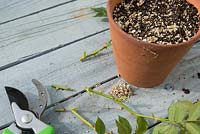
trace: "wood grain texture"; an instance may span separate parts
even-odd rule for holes
[[[1,86],[0,93],[0,108],[1,106],[0,111],[0,127],[4,126],[6,124],[10,123],[13,119],[14,118],[12,112],[9,100],[8,99],[8,95],[7,97],[6,91],[4,87],[5,86]]]
[[[49,96],[49,100],[48,105],[68,97],[82,90],[87,87],[111,77],[117,74],[117,70],[115,65],[111,48],[92,58],[84,62],[78,61],[85,49],[88,53],[98,48],[102,47],[103,43],[110,40],[107,22],[103,22],[100,18],[91,17],[95,14],[90,10],[90,6],[105,6],[106,0],[101,1],[97,0],[79,0],[47,10],[7,23],[0,25],[0,67],[18,61],[23,61],[22,63],[0,71],[0,85],[2,89],[0,92],[0,105],[3,106],[0,110],[0,127],[14,120],[3,86],[12,86],[17,88],[25,94],[29,100],[31,110],[38,101],[36,89],[30,81],[34,78],[40,80],[48,90]],[[153,115],[161,117],[167,117],[167,109],[171,102],[184,99],[195,101],[200,98],[200,87],[199,89],[200,80],[197,75],[200,70],[200,47],[197,43],[181,61],[171,73],[164,83],[157,87],[150,89],[146,89],[133,87],[136,94],[125,103],[138,112],[149,115]],[[119,107],[111,101],[95,95],[91,95],[84,93],[68,100],[55,107],[60,107],[64,106],[67,109],[73,106],[81,105],[79,112],[93,123],[99,115],[104,120],[109,130],[116,132],[116,128],[114,122],[118,115],[121,115],[128,118],[135,129],[135,118],[123,110],[119,110]],[[33,1],[29,0],[9,0],[11,1],[2,0],[0,3],[0,14],[1,22],[41,10],[66,1],[66,0],[37,0]],[[55,127],[58,134],[92,134],[95,132],[91,130],[73,115],[69,112],[65,113],[55,113],[54,107],[47,110],[43,118],[45,122],[50,123]],[[103,85],[96,89],[107,93],[116,85],[125,80],[118,78]],[[64,91],[57,91],[49,86],[52,84],[58,84],[74,88],[76,92]],[[32,59],[25,61],[22,60],[38,54],[42,54]],[[190,89],[190,93],[186,94],[181,90],[184,88]],[[150,125],[155,122],[149,121]],[[53,51],[46,51],[53,49]]]
[[[148,88],[139,88],[132,86],[135,92],[135,95],[128,99],[125,103],[130,107],[136,111],[143,114],[148,115],[153,115],[157,117],[167,117],[167,110],[170,104],[178,100],[189,100],[193,102],[200,98],[200,87],[199,89],[200,80],[197,75],[198,70],[200,66],[200,62],[199,58],[187,60],[186,59],[190,58],[193,53],[193,50],[199,48],[197,44],[183,59],[176,67],[171,73],[166,81],[161,85],[154,88],[146,89]],[[54,107],[56,108],[65,107],[65,109],[76,106],[80,105],[80,109],[77,111],[92,123],[96,121],[97,117],[101,117],[104,121],[107,127],[107,130],[111,130],[116,133],[117,129],[115,125],[115,119],[117,119],[119,115],[127,118],[130,122],[132,124],[133,130],[136,128],[135,117],[132,116],[124,110],[120,110],[119,106],[109,100],[98,96],[85,93]],[[57,133],[70,134],[92,134],[95,132],[89,128],[78,119],[71,113],[69,111],[65,113],[56,113],[53,108],[45,112],[44,120],[51,123],[56,129]],[[105,93],[109,93],[111,89],[120,83],[126,82],[122,79],[118,78],[96,89]],[[181,89],[186,88],[190,90],[190,94],[185,94]],[[149,125],[153,125],[155,122],[149,120]],[[193,60],[199,60],[195,62],[197,64],[193,64]],[[151,130],[146,133],[150,133],[152,129]]]
[[[152,89],[145,89],[134,87],[136,95],[130,98],[126,104],[133,108],[138,112],[149,115],[153,114],[160,117],[167,117],[167,109],[171,102],[178,100],[186,100],[184,99],[190,100],[194,102],[200,97],[199,86],[200,81],[197,76],[197,71],[199,67],[199,61],[194,65],[192,60],[196,60],[200,58],[194,58],[189,54],[193,54],[193,48],[177,66],[169,76],[167,80],[161,85]],[[134,128],[135,128],[135,123],[134,125],[135,118],[131,117],[127,112],[119,110],[119,107],[112,102],[101,97],[98,97],[94,95],[83,94],[72,99],[66,102],[61,104],[61,106],[66,106],[66,110],[67,109],[72,106],[80,105],[81,107],[80,112],[87,118],[94,122],[99,115],[107,124],[109,130],[117,131],[115,126],[114,128],[114,119],[116,119],[118,115],[121,115],[129,118]],[[84,133],[94,133],[88,127],[83,124],[70,113],[69,112],[65,114],[61,113],[55,113],[51,108],[44,117],[45,121],[50,123],[56,127],[57,133],[65,133],[63,134],[72,133],[77,133],[75,134]],[[121,79],[117,79],[99,88],[101,90],[107,93],[111,88],[120,83],[125,81]],[[182,90],[182,88],[187,88],[191,90],[190,94],[185,94]],[[195,51],[198,47],[196,44]],[[52,96],[57,94],[53,93]],[[171,86],[165,86],[169,84]],[[154,124],[151,121],[150,124]],[[108,106],[110,108],[108,111]]]
[[[88,53],[98,48],[102,47],[103,43],[109,40],[109,32],[105,32],[95,36],[76,43],[72,45],[68,46],[45,55],[30,61],[21,64],[0,72],[0,86],[9,86],[14,87],[18,89],[24,93],[29,99],[30,104],[30,108],[34,107],[35,103],[37,103],[37,93],[31,81],[34,78],[40,80],[48,88],[49,94],[49,104],[56,102],[73,94],[85,88],[108,78],[117,74],[117,71],[114,62],[111,49],[106,50],[101,54],[84,62],[80,62],[79,59],[81,56],[83,51],[86,50]],[[68,86],[77,90],[75,92],[61,91],[57,91],[49,86],[52,84],[58,84]],[[0,119],[1,125],[3,125],[4,121]]]
[[[69,43],[73,41],[95,33],[106,29],[108,26],[107,22],[102,22],[100,18],[94,18],[94,13],[90,9],[90,7],[95,6],[105,6],[105,1],[93,0],[86,0],[82,1],[78,1],[72,2],[67,4],[44,12],[9,23],[4,25],[0,25],[0,67],[16,61],[20,61],[26,58],[37,54],[55,47],[59,47],[61,45]]]
[[[5,70],[0,72],[1,77],[0,78],[0,85],[4,85],[13,86],[21,90],[27,94],[31,97],[31,93],[36,95],[36,91],[31,83],[31,79],[35,78],[36,79],[41,80],[44,84],[48,86],[52,84],[68,85],[70,87],[75,89],[79,91],[88,86],[90,86],[101,81],[113,76],[117,74],[117,71],[115,66],[111,48],[92,58],[84,62],[80,62],[80,57],[85,49],[88,53],[98,48],[102,47],[104,42],[106,42],[110,39],[109,32],[105,32],[95,36],[65,47],[27,62],[21,64]],[[51,103],[55,102],[77,92],[57,91],[51,88],[49,89],[51,96]]]
[[[154,114],[156,116],[163,117],[167,117],[167,109],[171,102],[179,100],[190,100],[194,102],[200,98],[200,91],[199,87],[200,81],[197,74],[199,69],[200,65],[199,57],[194,52],[199,49],[199,45],[197,43],[186,56],[182,60],[171,73],[166,81],[161,85],[157,87],[151,89],[147,89],[139,88],[133,86],[136,94],[125,103],[134,109],[138,112],[143,114],[150,115]],[[81,107],[79,111],[83,116],[93,122],[96,120],[97,116],[101,117],[105,122],[107,124],[108,130],[116,131],[116,128],[114,122],[118,115],[121,115],[128,118],[134,128],[136,127],[135,122],[135,118],[131,116],[124,110],[119,110],[119,107],[111,101],[95,95],[89,95],[85,93],[85,94],[75,97],[57,106],[58,107],[63,107],[63,106],[67,109],[73,106],[80,105]],[[50,122],[56,129],[57,133],[72,134],[95,133],[86,126],[69,112],[65,113],[55,113],[54,108],[50,108],[46,113],[43,118],[46,122]],[[62,77],[57,75],[57,70],[52,72],[51,76],[46,74],[45,79],[41,79],[48,88],[48,83],[51,83],[51,81],[57,81],[61,83],[67,74],[65,72]],[[26,87],[26,89],[20,84],[19,80],[17,83],[15,78],[11,78],[7,80],[19,87],[19,86],[23,87],[21,89],[27,94],[32,101],[35,99],[33,93],[30,93],[33,91],[31,86],[27,86],[27,85],[31,83],[23,82]],[[125,81],[122,79],[117,79],[97,88],[106,93],[110,91],[113,86]],[[57,97],[70,95],[65,92],[51,92],[54,90],[49,89],[51,93],[50,96]],[[184,88],[190,89],[190,94],[186,94],[181,90]],[[79,85],[77,78],[75,81],[70,81],[70,86],[73,83]],[[17,66],[19,71],[22,66],[25,67],[25,63]],[[25,77],[23,81],[30,79],[31,74],[27,72],[30,76]],[[105,39],[102,35],[98,35],[100,40]],[[64,70],[63,68],[59,71],[62,72],[68,70],[66,66]],[[18,77],[20,74],[24,77],[25,74],[20,71]],[[99,59],[99,58],[89,61],[93,62]],[[153,124],[155,122],[149,121],[149,124]],[[34,60],[43,61],[39,58]],[[97,77],[89,77],[92,78],[97,79]],[[92,40],[88,40],[88,42],[92,42]],[[40,70],[40,67],[35,70]],[[52,56],[46,56],[50,58]],[[24,71],[28,69],[22,69]],[[29,91],[25,90],[28,89],[29,87]],[[33,60],[29,62],[34,62]],[[27,66],[29,66],[27,61]],[[63,95],[66,93],[68,95]],[[83,70],[86,68],[85,66]],[[34,64],[31,65],[34,66]]]
[[[8,0],[1,0],[0,3],[0,20],[0,25],[8,23],[25,17],[39,13],[43,12],[47,10],[53,9],[53,8],[67,4],[71,2],[75,1],[77,0]]]

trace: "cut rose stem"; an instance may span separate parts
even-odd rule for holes
[[[147,118],[150,119],[163,122],[168,123],[174,125],[176,125],[181,126],[177,123],[172,121],[167,120],[169,119],[155,117],[151,116],[147,116],[142,114],[140,114],[134,111],[117,98],[115,98],[111,96],[95,90],[90,89],[92,88],[87,88],[85,89],[88,93],[92,93],[106,98],[112,100],[119,105],[124,109],[128,111],[129,113],[137,117]]]
[[[80,106],[78,106],[70,108],[70,111],[75,115],[85,124],[91,128],[95,130],[95,129],[94,125],[91,124],[93,123],[91,123],[79,114],[76,110],[80,108]]]
[[[55,112],[64,112],[68,111],[64,108],[59,108],[55,109]]]
[[[111,40],[107,42],[106,42],[103,47],[97,50],[95,50],[89,54],[86,53],[86,51],[84,51],[83,55],[80,59],[80,61],[83,61],[93,56],[95,56],[105,49],[106,49],[111,46],[112,41]]]

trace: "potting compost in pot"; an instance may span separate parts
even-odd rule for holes
[[[200,37],[199,17],[200,11],[200,0],[108,0],[107,9],[107,15],[109,20],[110,32],[112,40],[112,44],[113,52],[118,71],[122,78],[129,83],[139,87],[153,87],[159,85],[166,79],[168,75],[181,59],[192,47],[195,43]]]
[[[189,3],[185,0],[123,0],[122,2],[116,5],[113,11],[113,18],[116,23],[120,26],[122,30],[136,38],[145,41],[152,43],[163,44],[176,44],[187,41],[198,32],[199,26],[199,20],[198,11],[193,5]]]

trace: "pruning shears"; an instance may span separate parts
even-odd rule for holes
[[[51,126],[47,124],[46,124],[40,120],[41,116],[45,110],[47,103],[48,98],[47,96],[47,92],[43,85],[37,80],[33,79],[32,81],[34,85],[35,85],[38,92],[39,100],[39,102],[35,108],[36,109],[30,110],[29,111],[28,105],[28,101],[24,94],[22,93],[18,90],[14,88],[10,87],[5,87],[10,101],[11,102],[11,106],[14,116],[15,120],[8,128],[4,129],[2,134],[21,134],[25,132],[31,132],[37,134],[55,134],[55,129]]]

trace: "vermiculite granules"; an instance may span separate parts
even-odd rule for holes
[[[122,30],[136,38],[145,41],[152,43],[163,44],[175,44],[187,41],[198,32],[199,26],[199,18],[198,11],[193,5],[189,3],[185,0],[124,0],[114,8],[113,14],[113,18],[116,23],[120,26]]]

